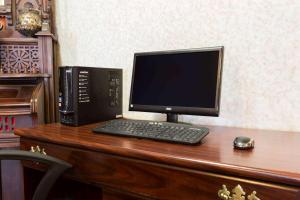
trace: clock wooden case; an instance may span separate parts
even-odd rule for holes
[[[53,24],[53,17],[52,13],[53,1],[49,0],[4,0],[4,5],[0,5],[0,16],[5,18],[8,22],[5,30],[0,31],[0,93],[4,93],[4,91],[10,92],[11,96],[0,95],[0,116],[12,115],[16,117],[17,126],[22,126],[26,120],[33,126],[39,123],[45,123],[54,122],[56,117],[55,108],[56,103],[55,82],[56,69],[54,65],[54,46],[56,42],[55,32],[55,28]],[[22,35],[15,29],[16,21],[19,12],[24,9],[31,9],[38,10],[41,16],[42,22],[42,30],[38,32],[32,37],[27,37]],[[29,88],[33,86],[32,93],[28,94],[29,90],[26,90],[26,95],[23,93],[21,88]],[[21,109],[26,104],[27,106],[27,112]],[[21,97],[25,95],[26,99]]]

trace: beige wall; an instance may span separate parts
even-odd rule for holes
[[[225,51],[221,107],[221,113],[220,118],[192,116],[181,116],[180,120],[202,124],[213,124],[230,126],[300,131],[300,11],[300,0],[182,0],[57,0],[57,27],[60,47],[61,65],[78,65],[102,67],[116,67],[124,69],[124,115],[127,117],[145,119],[164,119],[164,115],[158,114],[134,112],[128,112],[128,104],[133,56],[133,52],[160,50],[195,48],[220,45],[225,45]]]

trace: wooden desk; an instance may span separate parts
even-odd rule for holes
[[[179,199],[191,200],[198,199],[204,200],[219,199],[218,193],[224,183],[230,191],[239,184],[249,196],[254,190],[261,200],[276,199],[295,200],[300,198],[300,133],[255,130],[210,126],[210,133],[203,141],[203,145],[191,146],[158,142],[142,139],[112,136],[92,133],[91,130],[96,124],[79,127],[70,127],[58,124],[52,124],[39,126],[33,129],[29,128],[16,130],[16,134],[21,136],[21,148],[29,150],[31,146],[38,145],[46,150],[48,154],[70,162],[75,167],[66,174],[66,176],[77,181],[98,186],[103,189],[102,199],[168,199],[172,200]],[[248,151],[234,150],[232,145],[234,137],[242,135],[252,137],[256,142],[254,150]]]

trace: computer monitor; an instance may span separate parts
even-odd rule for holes
[[[213,47],[209,48],[167,51],[135,53],[134,58],[131,89],[129,108],[130,111],[141,111],[148,112],[167,113],[167,122],[178,122],[178,114],[210,116],[219,116],[220,106],[221,79],[224,47]]]

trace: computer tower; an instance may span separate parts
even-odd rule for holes
[[[100,68],[71,66],[59,67],[59,104],[60,122],[63,124],[75,126],[96,122],[114,119],[120,117],[122,114],[122,69],[106,68]]]

